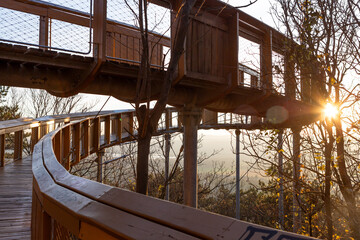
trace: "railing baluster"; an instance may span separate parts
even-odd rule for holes
[[[62,155],[63,156],[61,164],[63,165],[66,170],[69,170],[70,168],[70,147],[71,149],[70,142],[70,126],[67,126],[63,128],[62,133],[63,152]]]
[[[73,156],[74,162],[71,164],[74,165],[80,162],[81,157],[80,154],[80,123],[75,123],[77,124],[74,124],[72,136],[73,154]]]
[[[31,126],[31,152],[33,152],[34,147],[37,142],[38,142],[40,138],[39,123],[35,123],[34,126]]]
[[[23,142],[23,130],[21,130],[16,132],[15,133],[15,139],[14,156],[14,160],[21,160],[22,158]]]
[[[118,114],[117,119],[116,117],[117,121],[117,139],[120,143],[122,139],[122,114]]]
[[[87,120],[82,123],[82,136],[83,140],[82,142],[83,146],[83,150],[82,157],[83,158],[89,155],[90,153],[90,142],[89,135],[90,133],[89,128],[90,120]]]
[[[93,141],[92,142],[92,150],[93,152],[97,152],[99,150],[100,146],[100,134],[101,136],[100,128],[101,124],[100,123],[100,117],[95,118],[97,119],[93,119],[93,131],[91,131],[92,136],[91,137]]]
[[[55,135],[54,148],[55,155],[58,161],[61,163],[60,160],[61,162],[62,156],[62,130],[59,130],[59,133]]]
[[[111,120],[110,116],[111,115],[105,117],[105,139],[104,143],[107,145],[110,144],[111,130]]]

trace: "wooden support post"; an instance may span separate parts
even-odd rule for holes
[[[14,160],[21,160],[22,158],[23,142],[23,131],[21,130],[16,132],[15,133],[15,139],[14,156]]]
[[[71,148],[70,141],[70,126],[67,126],[62,129],[62,143],[63,148],[62,153],[62,159],[61,163],[64,167],[66,170],[70,170],[70,152]]]
[[[94,36],[93,38],[95,51],[94,49],[95,58],[96,57],[105,61],[106,53],[106,28],[107,6],[107,0],[98,0],[94,1],[94,16],[93,21]]]
[[[62,142],[62,130],[61,130],[55,135],[54,142],[54,152],[57,159],[60,164],[62,163],[62,155],[63,157],[62,147],[63,143]]]
[[[4,167],[5,165],[5,134],[1,134],[0,137],[0,167]]]
[[[49,46],[48,42],[49,24],[49,18],[46,16],[40,16],[39,31],[39,45],[45,46]],[[48,48],[42,48],[41,46],[41,48],[46,50]]]
[[[166,131],[169,131],[170,127],[170,122],[171,120],[170,115],[170,111],[171,110],[167,109],[165,111],[165,127]]]
[[[236,218],[240,220],[240,130],[238,129],[237,128],[235,132],[236,136]]]
[[[197,208],[197,193],[198,189],[197,166],[197,133],[198,127],[200,123],[202,115],[202,109],[193,107],[185,106],[180,113],[181,113],[181,120],[184,127],[183,135],[184,155],[184,204],[192,207]]]
[[[169,200],[169,164],[170,149],[171,143],[171,135],[170,133],[166,133],[165,136],[165,200]]]
[[[261,87],[267,92],[271,92],[272,90],[272,31],[270,30],[266,31],[264,37],[263,42],[261,46],[260,58],[261,72]]]
[[[292,129],[293,135],[293,232],[297,233],[301,228],[301,217],[300,198],[300,190],[301,192],[300,179],[300,134],[301,128],[294,128]]]
[[[31,152],[33,152],[34,147],[39,140],[40,139],[40,135],[39,126],[35,126],[31,128]]]
[[[42,122],[40,125],[40,138],[41,138],[47,134],[49,130],[49,126],[48,126],[47,122]]]
[[[117,139],[120,143],[122,139],[122,114],[119,114],[116,119],[117,121]]]
[[[105,119],[105,144],[108,145],[110,144],[111,130],[111,120],[110,116],[106,116]]]
[[[128,121],[129,125],[129,132],[132,137],[134,133],[134,112],[130,112],[132,113],[129,113],[129,123]]]
[[[72,138],[73,152],[73,156],[74,162],[71,164],[74,165],[80,162],[81,157],[80,148],[80,123],[75,123],[77,124],[73,125]]]
[[[89,128],[90,130],[89,123],[90,125],[90,120],[87,120],[82,123],[82,141],[83,151],[81,154],[82,157],[85,157],[89,155],[90,153],[90,136],[89,138],[90,132]]]
[[[285,95],[290,98],[293,99],[297,98],[296,97],[296,88],[295,69],[295,63],[292,61],[290,59],[289,52],[285,57],[285,74],[284,78],[285,84]]]
[[[92,132],[92,137],[91,135],[93,142],[92,140],[93,145],[92,146],[92,150],[93,152],[97,152],[98,151],[100,147],[100,143],[101,129],[100,118],[98,117],[92,120],[93,125],[92,127],[93,131]]]
[[[284,194],[283,181],[284,183],[283,174],[283,129],[280,129],[278,135],[278,147],[277,145],[278,153],[278,164],[279,182],[279,196],[278,200],[279,204],[279,224],[280,229],[284,230]]]

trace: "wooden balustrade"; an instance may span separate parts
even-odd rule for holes
[[[271,239],[312,239],[308,237],[299,237],[298,235],[243,222],[227,217],[214,214],[196,209],[131,192],[75,176],[67,172],[68,162],[63,162],[60,156],[68,153],[68,145],[72,152],[79,156],[78,146],[82,146],[86,149],[89,143],[88,138],[99,144],[101,138],[105,136],[105,143],[98,146],[98,151],[114,143],[129,140],[135,137],[117,130],[123,128],[124,118],[127,126],[132,126],[133,116],[133,111],[129,112],[113,113],[89,117],[68,123],[45,136],[35,145],[33,156],[33,173],[34,179],[33,188],[32,239],[75,239],[169,239],[237,239],[245,237],[251,237],[255,234],[274,237]],[[174,109],[166,109],[165,114],[166,123],[170,121]],[[71,164],[75,165],[78,161],[73,156]],[[73,137],[71,142],[67,133],[71,131]],[[172,130],[170,123],[163,131]],[[101,122],[104,122],[104,131],[101,131]],[[93,131],[89,131],[91,125],[95,126]],[[81,160],[86,154],[80,156]],[[84,136],[78,136],[81,132]],[[111,138],[113,134],[118,136]],[[218,114],[210,114],[214,116]]]

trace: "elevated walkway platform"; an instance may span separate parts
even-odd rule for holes
[[[24,239],[28,240],[31,236],[31,213],[32,191],[32,182],[31,159],[32,158],[28,157],[27,158],[13,162],[3,167],[0,168],[0,240]]]

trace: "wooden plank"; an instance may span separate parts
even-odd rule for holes
[[[272,33],[273,32],[270,31],[266,32],[263,39],[263,43],[261,45],[260,57],[261,79],[261,85],[266,91],[271,92],[272,90]]]
[[[54,142],[54,152],[56,157],[59,162],[61,162],[63,154],[62,151],[62,132],[61,130],[55,135],[54,139],[53,144]]]
[[[122,114],[118,114],[117,119],[117,139],[120,143],[122,139]]]
[[[81,122],[74,124],[72,130],[73,130],[72,135],[73,154],[73,156],[74,162],[70,164],[74,165],[80,162],[81,158],[80,145],[81,139],[80,130]]]
[[[15,138],[14,155],[14,160],[20,160],[22,159],[23,143],[23,132],[22,130],[20,131],[15,132]]]
[[[204,69],[204,72],[207,74],[211,75],[212,59],[211,60],[213,50],[212,47],[212,27],[207,25],[205,25],[204,33],[205,43]]]
[[[70,169],[70,155],[71,157],[70,150],[71,146],[70,141],[70,124],[62,129],[62,155],[61,162],[60,162],[65,169],[68,170]]]
[[[32,196],[32,177],[31,164],[32,162],[30,156],[20,161],[12,162],[7,165],[6,168],[0,168],[0,239],[30,239],[31,235],[31,218]]]
[[[5,165],[5,134],[1,134],[0,137],[0,167],[4,167]]]
[[[98,0],[94,2],[94,7],[93,28],[93,40],[95,45],[96,43],[97,47],[97,53],[94,49],[94,56],[96,56],[103,61],[105,61],[106,53],[106,25],[107,25],[106,21],[107,1],[105,0]]]
[[[194,72],[198,72],[198,53],[199,37],[198,35],[199,31],[198,22],[193,20],[192,23],[192,28],[191,49],[192,47],[191,56],[191,71]]]
[[[218,63],[219,65],[218,52],[218,31],[220,31],[216,28],[212,28],[211,35],[208,37],[211,37],[211,58],[210,56],[211,62],[211,75],[214,75],[219,76],[218,73]]]
[[[91,121],[92,128],[91,135],[92,143],[91,152],[97,152],[100,148],[100,140],[101,130],[100,117],[98,117],[92,120]]]
[[[121,33],[120,48],[121,46],[120,54],[120,58],[127,59],[128,59],[127,43],[128,37],[126,35],[122,34]]]
[[[128,52],[127,56],[129,60],[134,60],[134,38],[132,37],[128,37],[128,41],[127,44],[128,42],[127,48],[127,52]]]
[[[106,145],[110,144],[111,132],[111,120],[110,116],[106,116],[105,119],[105,143]]]
[[[90,120],[85,120],[81,125],[81,131],[82,137],[81,135],[82,141],[82,148],[83,150],[81,154],[81,158],[83,158],[87,157],[90,153],[90,130],[89,123],[90,125]]]
[[[198,26],[198,33],[197,31],[198,39],[198,46],[197,44],[198,50],[198,72],[203,73],[205,73],[205,33],[205,24],[201,22],[197,22]]]
[[[226,80],[230,79],[231,86],[237,86],[238,84],[238,66],[239,62],[238,60],[239,38],[239,33],[238,14],[235,14],[235,15],[228,19],[228,24],[229,28],[227,34],[227,43],[224,49],[226,49],[224,62],[226,67],[225,76]]]
[[[33,127],[31,129],[31,152],[33,152],[34,147],[37,142],[38,142],[40,138],[40,134],[39,127],[37,126]]]

